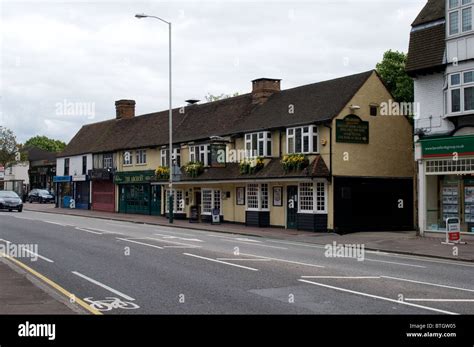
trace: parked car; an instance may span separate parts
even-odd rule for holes
[[[23,202],[19,196],[15,192],[11,191],[0,191],[0,209],[6,209],[11,212],[11,211],[16,210],[19,212],[22,212],[23,206]]]
[[[42,189],[34,189],[29,192],[27,200],[31,203],[35,202],[44,203],[54,203],[55,199],[53,193],[52,195],[49,191]]]

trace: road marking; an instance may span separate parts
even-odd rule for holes
[[[424,266],[411,264],[395,262],[387,261],[380,260],[370,259],[365,258],[364,261],[367,261],[378,262],[392,264],[404,266],[407,266],[421,268],[427,268]]]
[[[312,244],[312,245],[300,243],[290,242],[281,241],[273,240],[268,240],[266,241],[276,243],[283,244],[292,245],[304,247],[313,248],[319,248],[317,249],[325,248],[325,246],[321,245],[316,245]]]
[[[380,277],[378,276],[301,276],[301,278],[308,279],[380,279]]]
[[[7,259],[13,262],[41,280],[59,292],[68,298],[68,300],[74,299],[76,303],[93,314],[98,315],[102,315],[102,313],[97,310],[93,308],[82,300],[59,285],[45,276],[36,271],[14,258],[7,256],[3,256]]]
[[[41,221],[45,223],[57,225],[65,227],[71,226],[72,225],[57,222],[42,220]]]
[[[120,296],[125,299],[130,301],[134,301],[135,299],[123,293],[104,284],[91,278],[84,275],[76,271],[72,271],[72,273],[84,279],[113,293]]]
[[[294,261],[287,260],[283,259],[276,258],[266,257],[250,254],[244,253],[239,253],[242,255],[259,258],[263,258],[276,261],[285,262],[293,264],[308,266],[312,267],[325,268],[325,266],[312,264],[305,263]]]
[[[147,246],[159,249],[165,249],[162,247],[158,246],[145,243],[131,240],[132,239],[117,238],[118,240],[134,243]]]
[[[4,241],[5,243],[10,244],[11,242],[4,239],[0,239],[0,241]]]
[[[54,261],[41,255],[37,253],[35,253],[26,249],[23,250],[28,253],[50,263],[54,263]]]
[[[146,237],[142,239],[154,240],[159,242],[168,243],[174,244],[177,245],[185,246],[191,248],[201,248],[201,246],[197,245],[184,243],[175,241],[172,241],[155,238],[150,237]]]
[[[474,302],[474,299],[424,299],[408,298],[403,299],[406,301],[419,302]]]
[[[217,260],[226,261],[271,261],[271,259],[261,259],[263,258],[256,259],[246,258],[248,259],[238,258],[217,258]]]
[[[111,225],[115,227],[129,228],[136,229],[141,229],[140,227],[133,225],[123,225],[116,223],[112,223],[106,222],[105,224]]]
[[[260,241],[259,241],[247,238],[236,238],[236,240],[249,242],[260,243],[262,242]]]
[[[470,292],[474,292],[474,289],[470,289],[457,287],[439,284],[428,282],[419,281],[401,278],[388,276],[380,276],[383,278],[389,279],[402,281],[415,283],[420,284],[428,285],[445,288],[458,290]]]
[[[251,243],[253,242],[240,241],[236,239],[225,239],[224,241],[234,242],[241,243],[249,245],[264,247],[287,250],[288,248],[283,247],[273,246],[261,244]]]
[[[249,270],[254,271],[258,271],[258,269],[253,268],[227,262],[214,259],[200,256],[192,254],[186,253],[182,253],[185,255],[198,258],[201,259],[207,260],[213,262],[215,262],[232,266]]]
[[[382,255],[389,257],[393,257],[405,259],[411,259],[419,261],[437,263],[453,265],[457,266],[474,267],[474,264],[460,261],[454,261],[456,260],[451,261],[447,260],[446,261],[440,260],[436,260],[431,258],[427,258],[415,256],[409,256],[397,254],[389,253],[385,253]]]
[[[175,236],[163,234],[155,233],[153,234],[157,236],[162,236],[164,238],[174,239],[178,239],[183,241],[198,242],[203,242],[202,240],[195,238],[186,238]]]
[[[77,230],[84,231],[89,233],[102,235],[103,233],[90,230],[82,228],[76,227],[74,228]]]
[[[300,279],[298,281],[306,283],[331,289],[349,293],[381,300],[383,300],[403,305],[419,308],[432,311],[452,315],[458,315],[458,313],[442,310],[430,307],[420,305],[412,303],[401,301],[385,297],[370,294],[362,292],[355,291],[343,288],[328,285],[316,282]]]

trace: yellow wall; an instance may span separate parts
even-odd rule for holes
[[[123,153],[126,151],[121,151],[117,153],[117,170],[120,172],[136,171],[155,170],[160,164],[160,150],[155,148],[151,149],[148,148],[146,153],[147,157],[147,164],[136,164],[136,150],[131,150],[129,151],[133,157],[133,165],[123,165]]]

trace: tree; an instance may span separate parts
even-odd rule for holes
[[[413,80],[408,75],[405,70],[406,60],[407,62],[407,56],[405,53],[396,51],[389,50],[384,53],[383,60],[375,66],[377,71],[397,102],[414,102],[414,87]]]
[[[35,147],[51,152],[61,152],[66,147],[65,143],[59,140],[57,140],[51,139],[45,136],[36,136],[27,140],[24,145],[26,147]]]
[[[18,161],[17,153],[19,153],[19,148],[14,133],[9,129],[5,127],[0,126],[0,164],[5,168],[14,163]]]
[[[209,93],[209,94],[205,96],[206,101],[208,102],[212,102],[220,100],[229,98],[238,96],[240,94],[237,92],[230,95],[231,94],[226,94],[214,95]]]

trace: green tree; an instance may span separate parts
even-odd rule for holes
[[[19,146],[14,135],[13,131],[5,127],[0,126],[0,165],[6,168],[10,165],[20,160],[20,158],[16,156],[19,151]]]
[[[36,136],[27,140],[24,145],[26,147],[35,147],[51,152],[61,152],[66,147],[65,143],[59,140],[57,140],[51,139],[45,136]]]
[[[210,93],[205,96],[206,101],[208,102],[212,102],[220,100],[238,96],[239,94],[237,91],[236,93],[230,94],[224,94],[216,95],[210,94]]]
[[[407,62],[407,56],[405,53],[396,51],[389,50],[384,53],[383,60],[376,65],[376,69],[377,71],[397,102],[414,102],[414,87],[413,80],[408,75],[405,70],[406,60]]]

